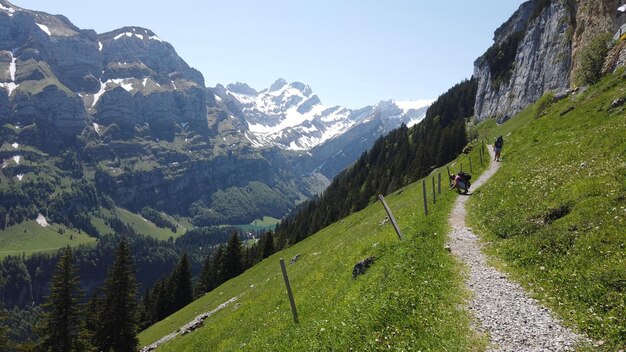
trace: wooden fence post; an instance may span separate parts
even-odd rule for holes
[[[286,269],[283,258],[280,258],[280,263],[282,272],[290,302],[293,318],[295,323],[298,324],[299,322],[295,303],[290,285]]]
[[[423,191],[424,209],[425,215],[428,215],[428,206],[427,201],[426,184],[424,179],[423,182]]]
[[[378,198],[380,199],[382,203],[397,234],[400,240],[404,240],[402,235],[399,227],[391,210],[386,203],[382,194],[379,194]]]
[[[463,163],[460,163],[460,172],[463,172]]]
[[[432,181],[432,186],[433,200],[433,204],[436,204],[436,194],[435,181],[435,177],[433,174]]]
[[[480,150],[479,148],[479,152],[480,164],[482,167],[483,163],[483,152],[482,147]]]
[[[438,193],[441,194],[441,173],[438,173]]]

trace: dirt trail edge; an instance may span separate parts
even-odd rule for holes
[[[559,321],[552,316],[551,312],[529,296],[520,285],[507,279],[505,274],[488,265],[485,256],[481,251],[481,245],[477,238],[465,224],[466,211],[465,206],[469,196],[458,196],[450,220],[452,231],[449,236],[449,246],[453,254],[467,266],[466,285],[473,294],[468,308],[473,313],[477,330],[488,334],[490,339],[489,351],[571,351],[580,342],[587,340],[561,325]],[[481,186],[498,170],[500,163],[492,161],[489,167],[472,185],[473,190]],[[493,159],[493,152],[489,146],[489,151]]]

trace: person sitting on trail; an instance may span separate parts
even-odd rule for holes
[[[470,186],[470,180],[471,176],[463,172],[458,173],[460,174],[454,175],[456,174],[452,174],[450,175],[451,185],[450,190],[457,189],[458,194],[467,194]]]
[[[498,163],[501,159],[501,151],[504,143],[503,138],[502,136],[499,136],[496,140],[494,144],[494,150],[495,152],[494,161],[498,161]]]

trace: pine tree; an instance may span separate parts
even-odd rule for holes
[[[184,253],[181,258],[176,268],[173,273],[171,280],[174,282],[173,303],[173,311],[177,311],[193,301],[193,295],[192,280],[189,259],[187,253]]]
[[[221,274],[220,281],[224,282],[232,278],[237,276],[243,272],[242,257],[242,244],[237,233],[233,233],[226,246],[224,257],[221,264]]]
[[[222,283],[220,270],[225,251],[223,246],[219,245],[218,247],[212,255],[208,256],[204,263],[203,267],[198,284],[197,290],[197,294],[200,295],[204,293],[209,292],[218,286]]]
[[[96,330],[96,340],[98,349],[102,351],[123,352],[136,351],[138,346],[136,312],[137,308],[136,294],[137,290],[134,270],[132,261],[126,241],[122,240],[117,248],[114,261],[106,279],[104,289],[104,295],[102,299],[102,306],[99,312],[98,324]]]
[[[262,258],[264,259],[268,257],[273,254],[275,250],[274,247],[274,240],[272,231],[268,231],[265,235],[264,237],[263,246],[263,251]]]
[[[4,351],[9,349],[9,343],[7,335],[8,328],[5,324],[6,318],[7,315],[5,310],[2,308],[0,308],[0,351]]]
[[[153,291],[146,289],[140,308],[140,316],[138,324],[139,330],[143,330],[147,328],[156,322],[156,318],[155,311],[156,311],[155,304],[153,296]]]
[[[7,334],[8,330],[8,326],[6,326],[7,313],[3,306],[3,302],[0,300],[0,351],[5,351],[9,349],[10,345],[9,340]],[[4,284],[4,281],[2,277],[0,277],[0,288],[2,288]]]
[[[81,318],[81,313],[80,301],[83,296],[76,273],[78,269],[73,262],[71,249],[67,246],[57,265],[56,270],[51,280],[50,295],[43,306],[46,311],[42,314],[42,318],[38,330],[42,338],[36,350],[50,352],[79,352],[93,350],[84,322]]]

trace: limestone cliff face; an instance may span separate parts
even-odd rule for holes
[[[605,63],[605,71],[609,72],[626,65],[626,43],[619,40],[621,34],[626,33],[626,15],[617,11],[622,2],[618,0],[531,0],[521,5],[517,12],[495,32],[494,46],[475,62],[474,76],[478,79],[478,90],[475,106],[476,117],[479,121],[488,118],[497,118],[500,122],[517,113],[547,92],[551,92],[558,96],[573,87],[576,72],[579,67],[580,53],[596,36],[606,33],[613,34],[617,44],[610,51]]]
[[[494,40],[495,44],[488,52],[476,61],[474,75],[478,80],[478,89],[475,107],[475,113],[478,120],[493,117],[503,121],[535,101],[549,90],[559,94],[570,88],[571,56],[571,38],[574,15],[572,7],[565,1],[551,1],[545,6],[536,1],[530,1],[523,4],[509,21],[496,31]]]

